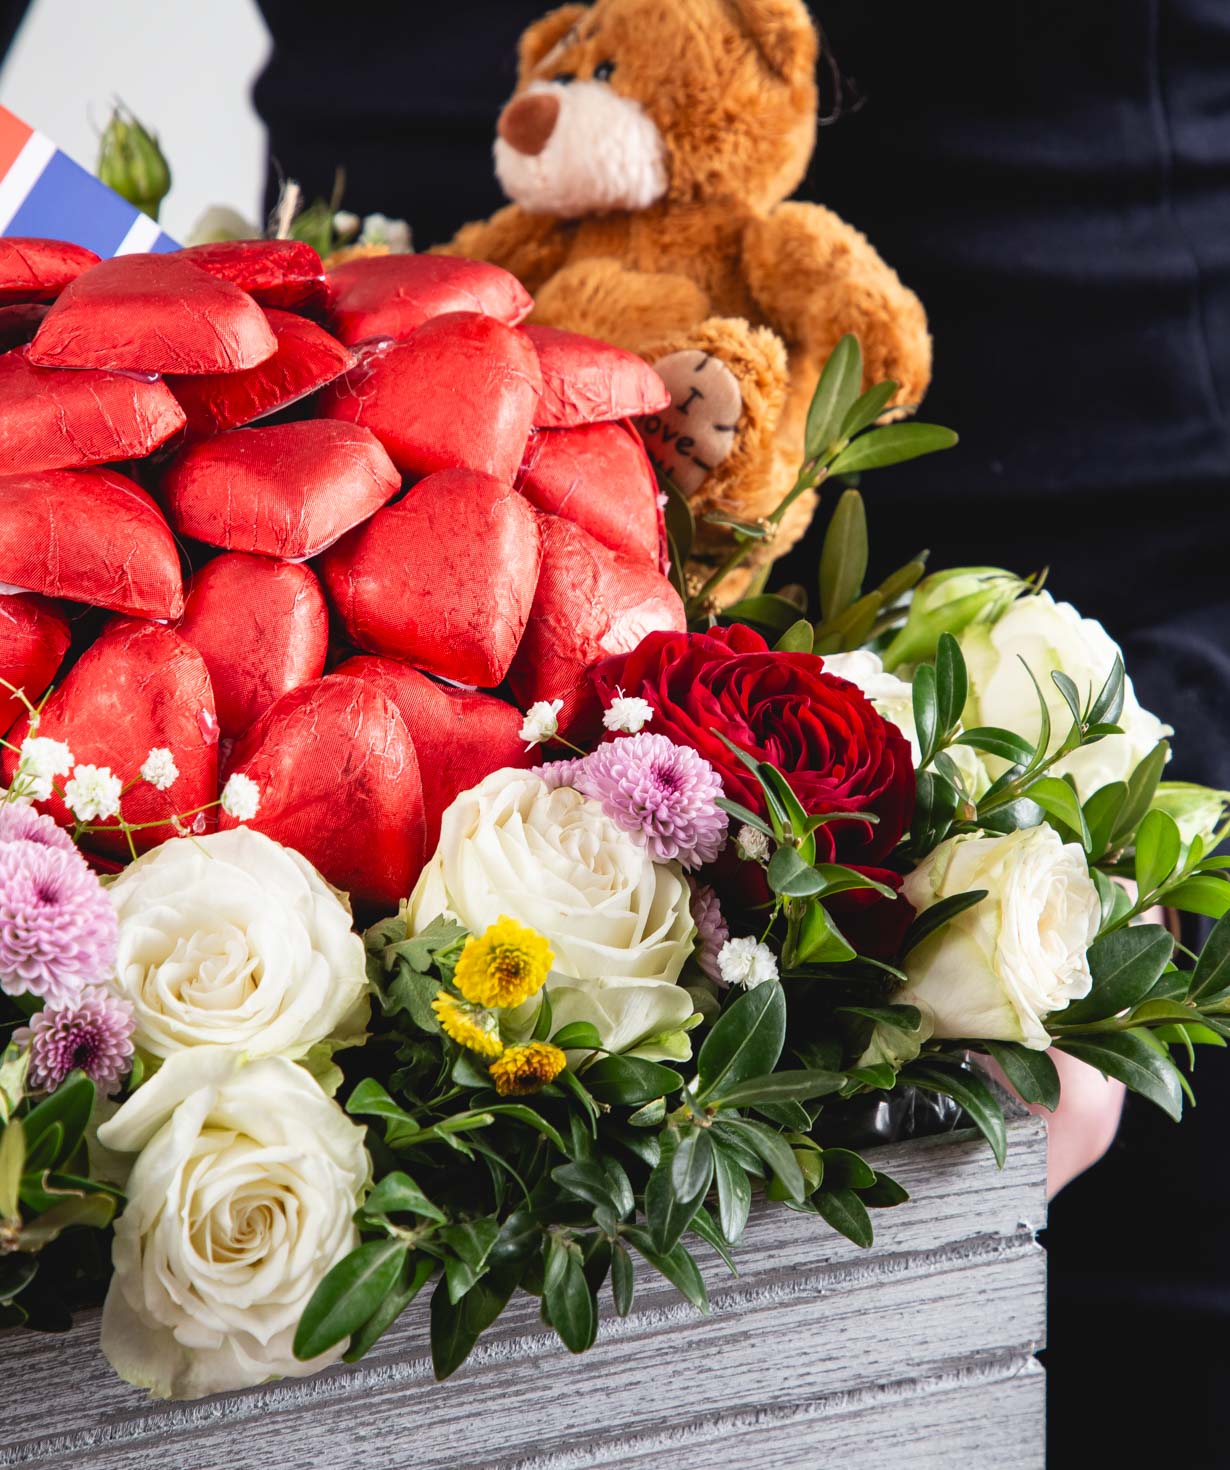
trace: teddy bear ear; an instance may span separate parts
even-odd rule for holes
[[[814,77],[819,48],[819,40],[816,28],[802,0],[735,0],[735,7],[750,34],[774,73],[791,84],[805,83]]]
[[[568,4],[553,10],[531,25],[522,35],[519,45],[520,76],[523,81],[539,64],[569,33],[588,12],[591,6],[584,4]]]

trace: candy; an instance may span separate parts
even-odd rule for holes
[[[227,553],[215,559],[195,574],[187,587],[184,615],[177,630],[205,659],[214,693],[218,722],[223,738],[241,736],[281,695],[321,677],[324,671],[328,641],[328,614],[324,595],[314,574],[307,567],[240,553]]]
[[[52,301],[76,277],[99,262],[99,256],[86,248],[64,241],[37,238],[11,237],[0,239],[0,303]]]
[[[537,428],[566,428],[659,412],[670,406],[671,394],[654,369],[633,353],[595,339],[550,327],[531,324],[521,329],[536,347],[543,378],[543,391],[534,421]]]
[[[315,309],[323,307],[328,297],[328,281],[321,258],[309,244],[295,240],[256,240],[210,242],[175,251],[176,256],[245,291],[263,306],[285,309]]]
[[[377,439],[368,430],[348,424],[311,420],[289,424],[236,430],[184,449],[168,467],[162,486],[172,524],[181,534],[222,548],[290,560],[315,557],[353,527],[368,519],[398,492],[402,480]]]
[[[41,326],[30,349],[31,361],[44,367],[87,368],[156,373],[227,373],[249,369],[268,359],[276,349],[276,340],[259,306],[246,293],[175,256],[135,254],[104,261],[81,274],[60,295]]]
[[[178,554],[171,532],[153,500],[132,481],[114,470],[58,470],[0,476],[0,580],[12,586],[145,618],[175,618],[183,611],[183,591]]]
[[[33,595],[2,595],[0,599],[0,676],[5,682],[0,687],[0,735],[4,734],[26,710],[26,705],[8,686],[21,691],[31,703],[37,703],[59,669],[70,642],[70,630],[67,621],[52,603]]]
[[[349,345],[370,338],[406,339],[427,320],[449,312],[479,312],[513,327],[531,312],[533,300],[512,274],[487,263],[434,255],[394,254],[351,260],[330,271],[331,320],[339,338]]]

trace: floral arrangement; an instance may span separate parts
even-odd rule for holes
[[[629,1312],[638,1257],[704,1311],[703,1249],[731,1263],[757,1191],[868,1246],[874,1210],[906,1205],[906,1192],[858,1150],[869,1105],[920,1093],[969,1118],[1003,1161],[1004,1113],[981,1057],[1031,1103],[1059,1104],[1052,1048],[1089,1063],[1180,1117],[1195,1047],[1230,1036],[1229,796],[1164,780],[1170,730],[1139,704],[1111,638],[1040,584],[991,567],[927,573],[923,558],[866,591],[867,524],[854,477],[954,442],[934,426],[878,422],[895,385],[864,386],[858,343],[842,342],[819,383],[796,490],[842,480],[823,544],[816,615],[801,589],[754,593],[719,614],[714,588],[781,519],[731,527],[730,558],[702,587],[683,581],[692,528],[683,498],[656,483],[625,420],[655,400],[652,373],[599,343],[517,327],[530,302],[501,271],[410,254],[351,260],[327,275],[306,245],[261,241],[99,264],[56,242],[0,242],[0,299],[43,305],[0,361],[0,558],[6,793],[0,811],[0,1007],[11,1032],[0,1066],[0,1306],[4,1323],[53,1330],[105,1291],[101,1346],[119,1374],[161,1396],[195,1397],[360,1358],[427,1288],[435,1372],[451,1375],[518,1289],[531,1293],[569,1351],[592,1344],[604,1304]],[[1218,920],[1199,955],[1150,917],[1159,906]]]

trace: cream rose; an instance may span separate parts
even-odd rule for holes
[[[555,974],[546,982],[552,1008],[552,1026],[555,1031],[577,1022],[588,1022],[596,1028],[602,1048],[609,1053],[631,1054],[657,1060],[687,1060],[692,1048],[685,1029],[696,1011],[692,996],[683,987],[664,981],[625,979],[576,979]]]
[[[291,1345],[303,1309],[326,1272],[359,1242],[352,1218],[371,1176],[363,1135],[302,1067],[279,1057],[247,1062],[231,1048],[198,1047],[172,1057],[98,1132],[106,1149],[138,1155],[127,1182],[127,1205],[115,1226],[113,1274],[103,1314],[101,1346],[117,1374],[157,1397],[192,1398],[256,1385],[276,1376],[307,1376],[339,1358],[345,1345],[306,1363],[295,1360]]]
[[[418,933],[438,915],[449,914],[475,935],[507,914],[548,938],[555,955],[554,969],[562,975],[675,982],[691,950],[694,933],[688,885],[677,863],[654,863],[639,843],[607,817],[598,803],[567,787],[553,790],[534,772],[501,769],[456,799],[444,814],[438,849],[422,874],[409,903],[407,922],[410,933]]]
[[[108,888],[120,923],[116,983],[134,1009],[136,1045],[157,1059],[202,1045],[226,1045],[253,1055],[304,1056],[317,1042],[360,1040],[367,1020],[368,991],[363,943],[353,931],[350,912],[339,896],[303,857],[260,834],[243,827],[199,838],[174,838],[133,863]]]
[[[945,841],[904,880],[904,895],[919,913],[951,895],[984,888],[988,895],[915,946],[904,962],[909,984],[894,1001],[920,1007],[937,1037],[1016,1041],[1039,1051],[1050,1044],[1043,1018],[1088,994],[1092,982],[1086,954],[1100,927],[1100,902],[1081,847],[1064,844],[1053,828],[1042,826],[995,837],[962,836]]]
[[[1053,724],[1049,751],[1057,749],[1069,732],[1072,716],[1050,674],[1058,670],[1070,676],[1085,703],[1100,690],[1121,652],[1099,622],[1083,617],[1069,604],[1056,602],[1044,593],[1017,601],[995,624],[969,627],[959,638],[969,674],[970,692],[963,719],[967,726],[994,726],[1009,729],[1034,742],[1042,728],[1037,696],[1025,664],[1038,682]],[[1129,678],[1125,680],[1124,708],[1118,722],[1124,734],[1108,737],[1075,751],[1052,767],[1052,774],[1073,776],[1082,801],[1108,783],[1126,780],[1138,764],[1172,729],[1140,706]],[[987,759],[997,774],[1004,762]]]

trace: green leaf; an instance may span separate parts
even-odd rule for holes
[[[812,653],[814,645],[814,631],[811,623],[805,619],[798,619],[788,628],[782,634],[774,646],[775,651],[794,653]]]
[[[942,632],[939,639],[935,663],[935,681],[940,730],[946,736],[959,724],[968,696],[968,677],[964,659],[956,639],[949,632]]]
[[[853,405],[839,429],[837,438],[851,440],[875,422],[882,415],[900,385],[890,379],[869,388]]]
[[[933,770],[923,770],[918,773],[916,805],[911,831],[911,839],[917,849],[928,852],[932,851],[947,834],[961,804],[961,794],[953,783]]]
[[[1178,826],[1173,817],[1161,810],[1152,810],[1146,813],[1137,830],[1135,841],[1135,876],[1141,898],[1156,891],[1174,871],[1181,855],[1182,841]]]
[[[437,1263],[429,1256],[408,1254],[403,1262],[396,1281],[375,1311],[360,1328],[353,1333],[343,1360],[349,1363],[357,1362],[368,1352],[400,1316],[405,1309],[418,1295],[435,1270]]]
[[[866,1208],[859,1196],[847,1188],[830,1189],[826,1187],[820,1189],[812,1198],[819,1213],[831,1227],[860,1247],[866,1249],[873,1244],[873,1228]]]
[[[592,1051],[602,1049],[601,1037],[595,1025],[591,1022],[577,1021],[563,1027],[551,1038],[552,1044],[562,1049],[572,1049]]]
[[[1046,1052],[1032,1050],[1016,1044],[981,1041],[978,1046],[1000,1065],[1008,1081],[1025,1102],[1040,1105],[1053,1112],[1058,1105],[1060,1097],[1060,1082],[1055,1066]]]
[[[93,1110],[95,1091],[94,1083],[81,1071],[73,1071],[53,1093],[30,1111],[23,1120],[27,1153],[32,1158],[42,1156],[39,1145],[45,1134],[57,1124],[60,1129],[59,1139],[47,1162],[40,1162],[39,1168],[69,1160],[81,1141]]]
[[[867,1208],[892,1208],[909,1201],[910,1196],[903,1186],[886,1174],[879,1172],[874,1183],[869,1189],[860,1192],[860,1198]]]
[[[789,1199],[800,1202],[804,1197],[805,1187],[802,1172],[791,1148],[782,1135],[765,1125],[750,1119],[726,1118],[714,1127],[721,1130],[720,1138],[731,1135],[750,1146],[753,1151],[767,1166]]]
[[[115,1215],[118,1202],[113,1195],[103,1192],[61,1199],[21,1229],[17,1247],[24,1252],[37,1252],[58,1238],[65,1230],[76,1227],[101,1229],[110,1224]]]
[[[404,1241],[390,1238],[361,1245],[338,1262],[323,1278],[306,1307],[295,1334],[293,1349],[296,1358],[307,1361],[327,1351],[359,1329],[376,1311],[398,1280],[408,1249]]]
[[[1153,1102],[1176,1122],[1181,1119],[1183,1099],[1181,1076],[1167,1055],[1161,1055],[1145,1038],[1148,1034],[1139,1030],[1083,1037],[1064,1037],[1055,1043],[1060,1050],[1094,1067],[1105,1075],[1122,1081],[1128,1088]]]
[[[681,1194],[675,1180],[675,1157],[683,1150],[690,1180],[695,1145],[688,1140],[698,1136],[699,1130],[691,1130],[690,1134],[674,1146],[668,1146],[672,1136],[670,1131],[664,1134],[661,1159],[651,1174],[645,1189],[645,1211],[654,1244],[660,1252],[668,1252],[679,1240],[707,1191],[713,1168],[713,1152],[708,1133],[704,1134],[707,1146],[700,1157],[700,1165],[709,1167],[707,1176],[699,1173],[695,1176],[703,1181],[703,1187],[693,1190],[685,1196]]]
[[[684,1132],[671,1160],[671,1182],[680,1200],[687,1200],[693,1197],[702,1197],[707,1191],[713,1174],[712,1143],[707,1129],[692,1128]]]
[[[789,846],[781,846],[774,853],[767,870],[767,880],[772,891],[780,896],[792,898],[805,898],[815,896],[825,888],[824,881],[811,864],[807,863],[796,848]]]
[[[1080,694],[1073,680],[1066,673],[1056,670],[1051,673],[1052,681],[1061,694],[1072,716],[1074,724],[1081,725],[1083,712]]]
[[[1174,938],[1160,925],[1149,924],[1126,927],[1104,935],[1091,946],[1088,956],[1093,982],[1089,996],[1054,1014],[1052,1020],[1062,1027],[1087,1025],[1116,1015],[1138,1004],[1150,991],[1169,963],[1174,949]]]
[[[806,908],[801,921],[797,948],[793,958],[795,964],[835,964],[848,962],[856,958],[856,951],[843,936],[822,904],[814,902]]]
[[[545,1041],[550,1033],[553,1019],[551,1001],[549,992],[544,989],[541,993],[540,1002],[536,1014],[531,1039],[535,1041]]]
[[[486,1116],[506,1117],[522,1123],[547,1138],[562,1154],[567,1154],[568,1150],[558,1130],[540,1113],[531,1105],[512,1103],[498,1103],[485,1106],[483,1111]]]
[[[1192,876],[1176,886],[1165,891],[1165,901],[1167,906],[1219,920],[1230,910],[1230,884],[1224,878],[1205,873]]]
[[[554,1237],[550,1244],[544,1300],[554,1329],[567,1348],[575,1354],[586,1352],[595,1340],[597,1326],[597,1307],[585,1275],[579,1252],[566,1244],[558,1237]]]
[[[695,522],[689,501],[669,475],[659,472],[660,487],[666,498],[664,517],[668,533],[675,545],[681,565],[690,558],[695,538]]]
[[[912,685],[912,699],[914,719],[920,749],[919,768],[925,767],[934,755],[940,731],[940,724],[936,672],[933,666],[924,663],[916,669]]]
[[[1090,849],[1091,841],[1089,831],[1082,807],[1074,787],[1065,780],[1054,777],[1046,776],[1033,781],[1027,788],[1027,797],[1044,809],[1048,814],[1064,824],[1078,835],[1087,853]]]
[[[899,958],[903,958],[916,946],[958,915],[980,902],[987,897],[987,890],[972,890],[965,893],[953,895],[940,901],[921,912],[910,927],[903,942]]]
[[[735,1245],[741,1238],[749,1215],[752,1194],[751,1183],[745,1170],[723,1140],[715,1143],[714,1157],[720,1226],[725,1239]]]
[[[903,1081],[923,1090],[951,1097],[958,1103],[987,1140],[999,1166],[1003,1167],[1006,1158],[1007,1138],[1004,1116],[998,1099],[984,1081],[973,1073],[928,1062],[920,1062],[912,1065],[901,1074]]]
[[[53,1167],[55,1160],[64,1156],[64,1124],[57,1120],[44,1127],[27,1153],[24,1168],[24,1182],[20,1192],[23,1198],[27,1197],[30,1179]]]
[[[824,1179],[826,1188],[841,1188],[859,1191],[872,1187],[877,1179],[874,1170],[859,1154],[845,1148],[825,1148],[822,1153],[824,1168]]]
[[[394,1172],[383,1178],[368,1195],[362,1207],[363,1213],[369,1215],[386,1215],[400,1213],[412,1213],[422,1217],[443,1223],[447,1217],[439,1208],[430,1201],[416,1183],[406,1173]]]
[[[964,731],[954,743],[965,746],[1005,759],[1015,766],[1028,766],[1034,755],[1034,746],[1014,732],[996,727],[974,727]]]
[[[786,1070],[747,1079],[722,1093],[716,1104],[722,1108],[755,1106],[764,1103],[773,1104],[788,1101],[804,1101],[834,1093],[841,1089],[845,1080],[842,1074],[823,1070]]]
[[[723,1236],[717,1224],[703,1203],[697,1210],[690,1225],[690,1230],[704,1241],[720,1256],[733,1276],[739,1275],[730,1251],[730,1244]]]
[[[639,1227],[625,1226],[621,1232],[646,1260],[679,1290],[687,1300],[703,1312],[708,1312],[708,1297],[700,1271],[687,1249],[680,1243],[667,1253],[660,1252],[647,1231]]]
[[[733,622],[754,623],[782,634],[799,620],[800,608],[788,599],[772,594],[762,594],[740,600],[724,610],[723,618]]]
[[[836,476],[860,473],[905,462],[953,447],[959,442],[957,434],[946,428],[925,423],[911,422],[874,429],[852,442],[830,466],[830,475]]]
[[[824,366],[808,411],[805,433],[805,456],[808,461],[818,459],[840,436],[841,427],[859,399],[863,376],[863,362],[860,344],[854,334],[847,334],[840,339]]]
[[[346,1102],[346,1112],[353,1116],[372,1116],[396,1122],[404,1132],[418,1132],[419,1124],[392,1099],[385,1088],[373,1078],[364,1078],[354,1088]]]
[[[19,1215],[19,1185],[25,1167],[26,1149],[24,1126],[19,1118],[13,1118],[0,1136],[0,1219],[13,1219]]]
[[[598,1061],[584,1071],[584,1084],[595,1099],[605,1104],[634,1106],[653,1101],[678,1090],[685,1080],[678,1072],[647,1060],[625,1056],[607,1056]]]
[[[626,1318],[631,1311],[634,1302],[635,1288],[634,1268],[630,1256],[621,1241],[615,1241],[612,1246],[611,1277],[613,1298],[616,1312],[622,1318]]]
[[[563,1189],[595,1206],[607,1206],[621,1216],[626,1211],[618,1207],[612,1188],[611,1181],[599,1164],[589,1161],[574,1161],[557,1167],[551,1171],[551,1176]]]
[[[724,798],[717,798],[715,804],[729,815],[734,817],[743,824],[750,826],[764,835],[772,839],[775,835],[771,826],[760,816],[741,804]]]
[[[1108,850],[1112,832],[1119,818],[1128,790],[1126,782],[1117,781],[1108,784],[1093,793],[1084,805],[1084,815],[1090,838],[1088,850],[1092,859],[1098,859]]]
[[[1116,656],[1115,662],[1101,690],[1095,699],[1089,711],[1089,723],[1094,725],[1102,723],[1117,723],[1121,715],[1125,697],[1125,671],[1122,657]]]
[[[1193,1000],[1198,1000],[1230,989],[1230,916],[1217,921],[1210,933],[1192,973],[1188,995]]]
[[[500,1234],[499,1221],[489,1216],[470,1221],[457,1223],[438,1230],[435,1239],[448,1247],[456,1260],[445,1259],[450,1298],[455,1302],[469,1289],[485,1270],[488,1258]]]
[[[432,1298],[430,1312],[431,1351],[435,1376],[440,1382],[449,1377],[465,1361],[479,1336],[500,1314],[519,1282],[522,1269],[521,1262],[513,1262],[487,1274],[456,1305],[450,1300],[446,1278],[440,1280]]]
[[[822,615],[826,624],[831,623],[853,605],[860,594],[867,567],[869,554],[866,516],[862,498],[856,490],[847,490],[841,496],[835,509],[823,543],[820,567],[820,594]]]
[[[786,1007],[784,992],[779,982],[769,981],[746,992],[726,1008],[702,1045],[697,1061],[699,1088],[698,1101],[704,1102],[752,1076],[758,1076],[772,1071],[780,1058],[785,1039]]]
[[[921,1012],[917,1007],[905,1005],[898,1006],[872,1007],[851,1006],[837,1007],[836,1015],[848,1014],[870,1020],[879,1025],[884,1025],[910,1033],[918,1032],[922,1022]]]
[[[1112,845],[1118,845],[1126,841],[1136,829],[1151,805],[1170,753],[1168,742],[1162,741],[1135,768],[1128,782],[1128,793],[1111,838]]]

